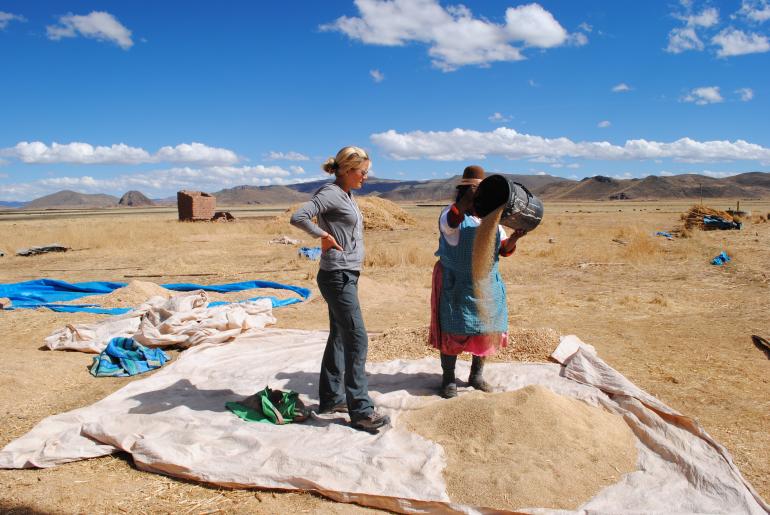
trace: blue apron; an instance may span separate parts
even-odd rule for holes
[[[499,230],[496,235],[493,266],[490,271],[488,281],[483,281],[483,290],[477,299],[473,286],[472,273],[473,245],[478,227],[478,223],[467,215],[459,227],[459,243],[455,246],[450,245],[440,230],[439,247],[435,254],[439,258],[442,265],[442,284],[439,307],[439,319],[442,332],[451,334],[474,335],[508,332],[508,316],[505,286],[499,273],[499,251],[501,243]],[[482,320],[479,314],[479,306],[483,302],[488,319]]]

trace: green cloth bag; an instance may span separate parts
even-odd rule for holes
[[[227,402],[225,406],[236,415],[246,421],[269,423],[279,425],[304,421],[308,416],[303,404],[297,392],[291,390],[285,391],[275,390],[265,387],[265,389],[239,402]]]

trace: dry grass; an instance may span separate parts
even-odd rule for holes
[[[596,347],[600,356],[630,380],[679,411],[698,419],[710,434],[729,449],[742,473],[765,498],[770,498],[770,386],[770,361],[751,344],[750,334],[767,335],[766,313],[770,310],[770,281],[767,258],[770,224],[752,221],[740,231],[694,231],[691,238],[664,239],[652,236],[656,231],[673,229],[688,203],[596,203],[548,203],[543,224],[521,240],[513,257],[501,259],[500,268],[508,293],[511,344],[494,358],[509,361],[545,361],[562,334],[574,334]],[[250,218],[231,224],[186,224],[175,221],[175,214],[125,215],[118,213],[100,216],[0,222],[3,283],[48,276],[68,281],[125,280],[125,275],[156,274],[162,277],[141,278],[161,283],[191,280],[208,284],[264,278],[314,289],[315,301],[278,310],[279,327],[328,329],[327,309],[314,284],[318,263],[296,258],[296,247],[266,244],[278,233],[311,240],[285,223]],[[188,500],[185,509],[268,512],[335,511],[341,507],[303,494],[263,494],[259,503],[250,492],[226,493],[222,499],[219,491],[138,471],[123,459],[101,458],[41,471],[0,471],[0,484],[13,486],[2,497],[11,501],[0,509],[28,508],[44,512],[113,512],[133,492],[141,493],[142,509],[152,512],[175,511],[168,499]],[[0,348],[15,359],[0,360],[0,446],[23,433],[46,416],[93,403],[133,379],[96,381],[85,371],[90,359],[78,353],[40,352],[41,338],[65,324],[97,320],[100,316],[29,311],[4,312]],[[408,230],[366,231],[367,261],[359,286],[367,330],[385,333],[371,340],[370,358],[380,360],[436,354],[426,345],[430,280],[438,236],[436,224],[439,208],[407,208],[417,224]],[[18,248],[55,242],[84,250],[24,258],[10,255]],[[126,490],[105,491],[96,499],[92,493],[108,477]],[[708,261],[724,249],[733,259],[727,266],[714,267]],[[770,202],[740,202],[754,213],[768,213]],[[212,275],[190,278],[179,276],[192,273]],[[171,497],[153,493],[164,487]]]

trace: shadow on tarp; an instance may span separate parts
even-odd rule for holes
[[[414,396],[435,396],[441,381],[441,373],[397,373],[395,374],[367,374],[369,390],[384,394],[399,391],[405,391]],[[294,372],[280,372],[275,376],[276,380],[288,380],[282,389],[291,389],[316,400],[318,393],[318,387],[319,373],[313,373],[302,371]]]

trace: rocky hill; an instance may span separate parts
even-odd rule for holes
[[[671,176],[650,176],[640,179],[617,179],[599,176],[585,178],[580,181],[563,181],[549,184],[541,188],[537,188],[532,191],[544,199],[555,200],[650,200],[700,198],[770,198],[770,173],[753,172],[720,179],[700,175],[690,174]]]
[[[531,192],[545,200],[581,201],[588,200],[651,200],[713,198],[770,198],[770,172],[751,172],[720,179],[700,175],[688,174],[672,176],[650,176],[639,179],[619,179],[602,176],[588,177],[578,181],[546,175],[530,175],[502,174],[526,186]],[[453,199],[459,176],[448,178],[419,181],[403,181],[375,178],[370,178],[356,194],[376,196],[393,201],[422,202],[444,202]],[[280,186],[239,186],[214,192],[218,206],[260,204],[268,205],[291,204],[308,200],[315,191],[329,180],[324,180]],[[28,202],[24,207],[28,209],[51,209],[113,207],[118,206],[118,198],[108,195],[87,195],[66,190]],[[139,192],[128,192],[122,197],[120,205],[140,205],[132,202],[153,202]],[[159,205],[175,205],[175,196],[155,202]]]
[[[120,199],[118,203],[121,206],[131,207],[150,206],[155,206],[155,203],[141,192],[134,190],[132,190],[125,193]]]
[[[216,198],[218,206],[227,205],[273,204],[287,204],[305,201],[310,198],[310,194],[301,192],[289,187],[283,186],[264,186],[266,187],[244,185],[222,190],[212,193]]]
[[[25,209],[61,209],[84,208],[93,208],[116,207],[119,199],[111,195],[101,194],[84,194],[68,190],[64,190],[56,193],[41,197],[29,202],[25,205]]]

